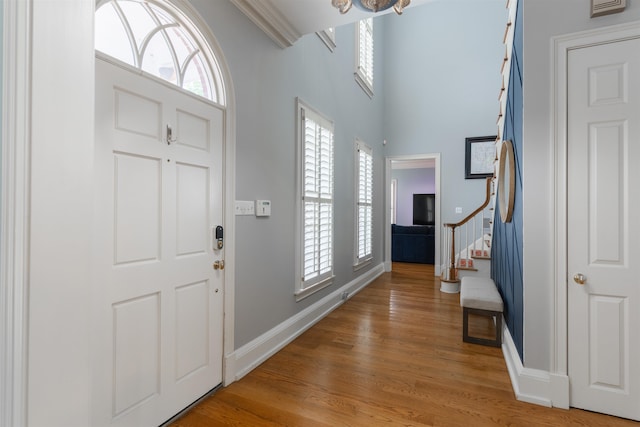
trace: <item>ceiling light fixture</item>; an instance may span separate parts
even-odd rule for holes
[[[343,14],[347,13],[353,5],[362,10],[370,12],[377,12],[385,10],[392,7],[397,14],[401,15],[404,8],[410,4],[410,0],[332,0],[332,5],[338,9]]]

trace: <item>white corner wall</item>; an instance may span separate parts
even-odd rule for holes
[[[68,0],[61,2],[31,0],[31,68],[31,109],[25,120],[30,120],[30,132],[25,142],[30,148],[31,183],[26,189],[30,192],[28,258],[29,266],[27,319],[28,336],[27,421],[29,426],[85,426],[90,424],[90,360],[89,355],[90,325],[90,288],[92,192],[94,121],[94,62],[93,31],[94,1]]]

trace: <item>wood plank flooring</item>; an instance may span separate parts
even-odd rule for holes
[[[517,401],[514,396],[501,349],[462,343],[461,309],[458,295],[440,293],[438,280],[433,277],[433,266],[395,263],[391,273],[386,273],[245,377],[212,395],[174,423],[172,427],[247,426],[578,426],[639,426],[640,423],[575,409],[567,410],[548,408]],[[491,323],[480,317],[473,319],[476,333],[491,335]]]

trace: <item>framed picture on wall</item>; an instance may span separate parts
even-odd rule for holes
[[[494,136],[472,137],[465,138],[465,179],[476,179],[490,177],[494,175],[494,164],[496,157],[496,153],[495,142],[498,136]]]

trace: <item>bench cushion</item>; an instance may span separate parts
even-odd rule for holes
[[[469,277],[462,277],[461,282],[460,303],[462,307],[472,308],[482,310],[501,312],[503,311],[503,301],[493,281],[489,278]]]

